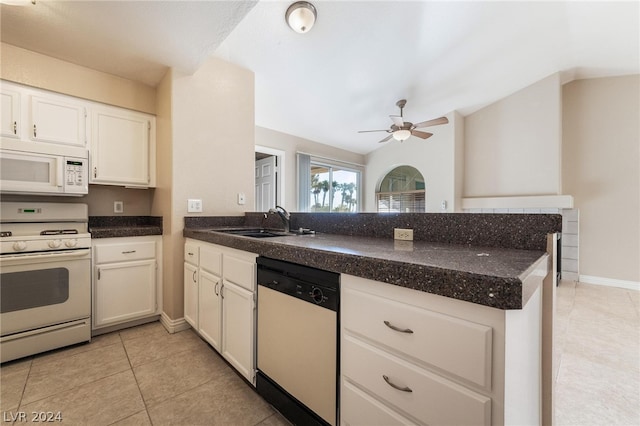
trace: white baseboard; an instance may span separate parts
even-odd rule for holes
[[[640,291],[640,282],[634,281],[622,280],[603,277],[584,275],[579,275],[579,282],[583,283],[621,288],[633,290]]]
[[[171,319],[166,313],[162,312],[160,319],[161,323],[167,331],[171,334],[185,330],[191,327],[190,326],[183,317],[175,320]]]

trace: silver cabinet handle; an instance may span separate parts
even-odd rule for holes
[[[97,167],[94,167],[94,178],[97,178]]]
[[[33,127],[33,134],[34,138],[37,137],[37,131],[36,124],[34,124]]]
[[[188,253],[189,256],[193,256],[195,254],[191,252]]]
[[[17,135],[17,121],[14,121],[13,126],[14,135]]]
[[[137,251],[135,250],[130,250],[128,251],[122,251],[122,254],[129,254],[134,253]]]
[[[196,275],[197,271],[195,271],[193,272],[193,276],[192,278],[194,283],[196,283],[197,282],[196,277]]]
[[[217,289],[219,284],[219,281],[216,281],[214,288],[214,292],[217,297],[219,294]]]
[[[395,389],[405,392],[412,392],[412,389],[408,387],[402,387],[397,385],[390,381],[390,380],[387,375],[382,375],[383,378],[387,384]]]
[[[385,325],[395,331],[401,332],[403,333],[412,334],[413,332],[413,330],[406,328],[407,329],[402,329],[397,327],[393,325],[388,321],[384,320],[386,321],[383,321]]]

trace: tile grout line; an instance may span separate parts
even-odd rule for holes
[[[136,375],[124,341],[120,332],[118,334],[122,346],[128,361],[130,368],[130,370],[134,378],[141,399],[144,405],[146,414],[149,421],[152,426],[153,426],[153,422],[149,413],[147,402],[144,397],[140,388],[140,383],[139,385],[138,379]],[[120,419],[119,421],[124,419]],[[132,414],[133,415],[136,413]]]

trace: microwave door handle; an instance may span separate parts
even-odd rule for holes
[[[63,178],[63,172],[64,172],[63,168],[64,158],[62,157],[56,157],[56,186],[58,187],[62,187],[64,183]]]

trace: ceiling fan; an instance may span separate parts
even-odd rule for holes
[[[403,99],[396,102],[396,104],[400,109],[400,115],[389,115],[393,122],[389,129],[381,130],[372,130],[360,131],[357,133],[378,132],[386,132],[391,134],[378,142],[381,143],[386,142],[392,138],[402,142],[407,139],[412,135],[424,139],[431,137],[434,133],[424,132],[415,129],[448,123],[449,121],[446,117],[442,117],[414,124],[403,119],[403,109],[406,104],[406,100]]]

